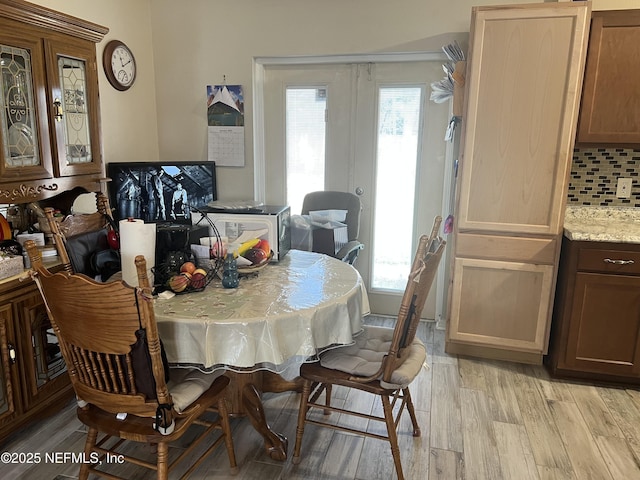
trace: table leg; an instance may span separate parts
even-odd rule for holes
[[[254,428],[263,436],[265,448],[270,457],[274,460],[285,461],[287,456],[288,441],[286,437],[278,433],[273,431],[267,423],[261,399],[261,395],[257,388],[252,384],[247,384],[243,386],[242,395],[242,401],[245,412],[248,416]]]
[[[260,391],[265,392],[275,393],[290,392],[302,392],[302,388],[304,383],[301,377],[298,377],[292,380],[285,380],[279,375],[275,373],[263,370],[262,375]]]
[[[280,377],[275,374],[271,375],[263,371],[242,373],[229,371],[225,375],[231,380],[226,396],[229,406],[229,413],[233,416],[247,416],[258,433],[263,436],[265,449],[272,459],[282,461],[286,460],[288,441],[286,437],[273,431],[267,423],[261,398],[261,392],[265,391],[272,392],[281,392],[293,389],[297,383],[282,383],[275,381],[273,377]]]

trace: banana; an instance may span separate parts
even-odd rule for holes
[[[261,240],[257,238],[246,241],[239,246],[237,250],[237,254],[238,256],[242,256],[250,249],[256,246],[260,241]]]

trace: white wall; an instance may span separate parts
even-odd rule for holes
[[[253,196],[252,63],[254,56],[273,56],[356,54],[381,52],[434,51],[454,38],[466,39],[472,5],[534,3],[529,0],[492,1],[488,0],[247,0],[240,1],[206,0],[111,0],[105,1],[69,0],[37,0],[33,2],[110,27],[110,31],[98,48],[99,57],[107,40],[116,38],[128,44],[135,53],[139,74],[136,84],[128,92],[119,92],[110,87],[100,67],[100,81],[103,147],[106,162],[155,159],[172,160],[207,159],[206,85],[221,84],[225,75],[228,84],[243,84],[245,93],[246,128],[245,143],[246,166],[242,168],[222,167],[218,170],[219,196],[225,200],[249,199]],[[636,3],[640,0],[615,0]]]
[[[607,10],[630,9],[636,9],[640,8],[640,0],[592,0],[592,10]]]
[[[151,0],[151,7],[154,44],[160,156],[166,159],[181,158],[205,159],[207,154],[206,100],[205,89],[207,84],[221,84],[226,77],[227,84],[243,84],[245,95],[245,144],[246,164],[245,168],[223,167],[218,169],[219,196],[227,201],[253,197],[252,61],[254,57],[267,56],[322,55],[438,50],[448,41],[452,32],[464,32],[460,38],[465,38],[469,28],[471,5],[498,3],[485,0],[384,0],[245,0],[238,2],[215,0],[192,0],[185,2],[170,0]]]

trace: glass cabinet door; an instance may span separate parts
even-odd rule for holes
[[[58,61],[59,76],[63,92],[61,101],[63,114],[63,121],[61,126],[64,132],[63,136],[65,144],[64,154],[68,163],[72,165],[92,162],[91,151],[91,142],[89,128],[89,114],[86,99],[86,72],[85,61],[59,56]]]
[[[46,178],[52,176],[48,131],[46,125],[46,102],[44,86],[44,71],[41,45],[35,40],[16,40],[9,42],[0,35],[0,136],[2,140],[2,149],[0,167],[0,178],[5,179],[15,179]]]
[[[4,45],[0,45],[0,70],[2,74],[2,104],[3,108],[2,123],[3,132],[8,140],[4,143],[5,153],[5,164],[9,167],[31,166],[41,164],[37,147],[37,130],[35,126],[35,110],[34,105],[30,54],[28,50]]]
[[[98,136],[98,106],[97,85],[97,71],[94,59],[95,45],[90,43],[85,46],[81,42],[77,45],[59,44],[48,41],[48,68],[51,78],[56,78],[51,83],[53,103],[52,117],[54,118],[57,148],[53,155],[57,157],[58,175],[63,176],[101,172],[101,166]]]
[[[68,383],[67,369],[61,354],[57,338],[54,333],[39,291],[35,290],[19,299],[16,303],[17,309],[21,318],[20,330],[23,368],[25,373],[23,380],[24,384],[24,403],[27,408],[36,404],[44,398],[57,392],[60,388]]]

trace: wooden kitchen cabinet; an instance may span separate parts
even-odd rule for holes
[[[23,372],[21,376],[22,383],[23,405],[26,410],[36,407],[53,395],[62,390],[66,390],[69,385],[69,380],[57,338],[49,321],[45,306],[41,296],[34,284],[30,288],[26,288],[22,294],[13,297],[13,305],[17,314],[17,318],[19,358]]]
[[[549,356],[545,360],[553,373],[560,376],[640,384],[640,245],[573,241],[565,238],[563,243],[561,270],[558,280],[557,301],[554,314]]]
[[[13,367],[16,353],[14,344],[15,335],[13,329],[13,311],[11,303],[0,306],[0,433],[4,430],[7,425],[11,426],[15,421],[18,415],[18,409],[20,404],[19,393],[19,380],[16,376],[16,368]]]
[[[481,345],[495,354],[494,349],[511,352],[502,354],[514,356],[514,351],[540,352],[546,338],[547,319],[550,315],[548,301],[540,301],[552,288],[555,270],[553,265],[558,250],[555,239],[517,238],[507,236],[460,233],[457,238],[452,295],[454,301],[451,307],[451,324],[448,347],[461,348],[460,345]],[[467,349],[465,353],[477,353],[475,349]]]
[[[640,74],[640,10],[627,10],[623,11],[605,11],[593,13],[577,136],[577,144],[601,144],[625,146],[636,146],[640,144],[640,90],[638,86],[638,78]]]
[[[90,191],[100,191],[104,171],[101,150],[96,42],[100,41],[109,29],[20,0],[0,0],[0,107],[0,138],[2,145],[0,152],[0,203],[21,203],[48,198],[77,187]]]
[[[457,191],[457,208],[453,242],[454,256],[446,352],[539,363],[546,352],[568,181],[572,155],[589,25],[589,5],[582,3],[534,4],[536,5],[473,8],[469,53],[466,72],[466,87]]]
[[[40,416],[50,414],[65,406],[74,393],[59,349],[57,339],[53,333],[41,296],[35,284],[29,279],[22,281],[15,279],[0,282],[0,442],[17,429]]]

